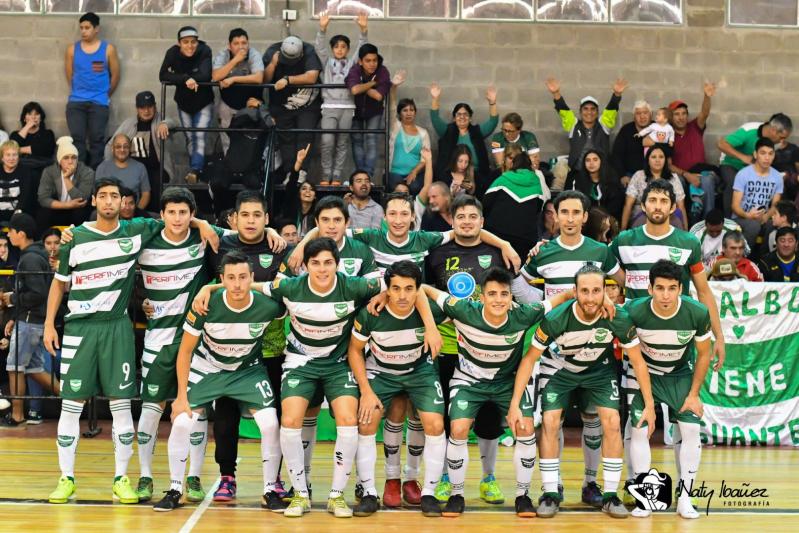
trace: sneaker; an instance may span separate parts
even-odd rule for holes
[[[364,494],[364,489],[362,484],[360,483],[356,483],[354,490],[354,497],[356,501],[357,502],[358,502],[363,498]]]
[[[638,518],[646,518],[650,516],[651,516],[652,511],[647,509],[643,509],[636,507],[630,512],[631,516]]]
[[[402,503],[401,488],[401,483],[400,479],[389,479],[385,482],[383,494],[383,505],[388,508],[400,508]]]
[[[462,515],[465,509],[465,503],[464,499],[462,495],[452,495],[447,502],[442,512],[442,517],[458,517]]]
[[[26,425],[26,419],[19,420],[15,420],[12,416],[10,412],[0,419],[0,429],[25,429]]]
[[[626,480],[624,486],[624,490],[622,499],[623,503],[626,507],[631,508],[636,506],[636,500],[630,492],[628,487],[636,482],[633,480]]]
[[[556,493],[545,493],[539,500],[539,505],[536,512],[537,516],[541,518],[551,518],[555,516],[559,509],[559,500]]]
[[[353,510],[348,506],[344,497],[341,495],[334,498],[328,498],[327,511],[332,514],[337,518],[349,518],[353,516]],[[363,496],[365,500],[368,496]]]
[[[284,513],[289,504],[284,502],[282,498],[277,491],[269,491],[262,496],[261,507],[277,513]]]
[[[29,410],[26,418],[27,424],[32,425],[39,425],[43,423],[43,418],[41,414],[37,411]]]
[[[417,480],[408,480],[402,483],[402,498],[405,503],[412,506],[416,506],[420,505],[421,499],[421,486]]]
[[[443,503],[447,503],[451,495],[452,486],[448,476],[448,474],[443,474],[434,491],[434,495],[438,502]]]
[[[582,488],[582,502],[593,507],[599,508],[603,507],[603,494],[600,488],[596,482],[590,482]]]
[[[561,483],[557,485],[557,490],[559,501],[560,503],[564,502],[564,487]],[[539,504],[543,501],[546,490],[545,492],[543,485],[541,488],[542,495],[541,495],[538,500],[538,504]]]
[[[133,488],[128,477],[126,476],[121,476],[113,482],[112,493],[113,499],[117,499],[124,504],[135,504],[140,501],[136,492]]]
[[[628,517],[629,513],[619,498],[615,494],[603,500],[602,507],[602,511],[608,514],[613,518],[623,519]]]
[[[236,496],[236,481],[234,476],[222,476],[218,488],[213,496],[213,501],[218,502],[231,502],[235,500]]]
[[[278,476],[275,485],[274,491],[283,501],[288,502],[294,494],[290,495],[288,491],[286,491],[283,483],[278,474]]]
[[[373,515],[379,508],[379,504],[376,495],[367,494],[362,496],[359,503],[353,507],[352,512],[355,516],[363,517]],[[330,501],[328,505],[328,510],[330,510]]]
[[[698,519],[700,515],[697,510],[693,506],[690,498],[680,498],[677,503],[677,507],[676,511],[678,515],[685,519]]]
[[[186,500],[190,502],[200,502],[204,500],[206,493],[203,488],[199,476],[189,476],[186,480],[186,485],[187,489],[186,494]],[[234,482],[234,498],[235,496],[235,480]]]
[[[139,502],[146,502],[151,500],[153,495],[153,482],[152,478],[148,477],[140,477],[137,484],[136,493],[138,497]]]
[[[283,514],[286,517],[302,517],[306,513],[310,512],[311,508],[309,498],[303,497],[296,494],[289,503]]]
[[[153,510],[157,512],[168,512],[182,506],[180,500],[182,495],[179,491],[171,489],[171,490],[165,492],[165,495],[158,503],[153,506]]]
[[[62,476],[59,480],[58,484],[55,490],[51,492],[48,498],[49,503],[60,504],[65,503],[69,500],[74,498],[75,492],[75,483],[73,478],[65,476]]]
[[[493,474],[491,474],[483,479],[480,484],[480,498],[487,503],[492,504],[500,504],[504,503],[504,496]]]
[[[439,502],[435,496],[427,495],[423,495],[420,502],[422,514],[426,517],[440,517],[442,513]]]
[[[536,511],[527,493],[523,495],[517,496],[515,502],[515,511],[518,516],[524,518],[531,518],[536,516]]]

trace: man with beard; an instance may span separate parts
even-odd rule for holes
[[[447,231],[453,227],[453,221],[450,204],[452,200],[450,188],[445,182],[437,181],[431,184],[427,191],[423,189],[417,197],[415,203],[416,217],[417,223],[423,231]]]
[[[348,195],[349,204],[347,208],[350,220],[350,227],[354,229],[361,229],[366,228],[379,229],[384,215],[383,208],[370,197],[372,186],[370,175],[367,171],[358,169],[354,171],[349,180],[351,194]]]

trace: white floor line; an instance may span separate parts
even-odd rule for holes
[[[192,530],[199,521],[201,517],[209,507],[212,501],[214,493],[217,489],[221,480],[221,476],[217,478],[212,486],[207,492],[203,500],[184,524],[179,531],[179,533],[190,533]]]

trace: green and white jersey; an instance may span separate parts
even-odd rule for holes
[[[66,323],[77,319],[106,320],[127,316],[127,309],[134,282],[136,260],[144,246],[161,231],[164,223],[152,219],[136,218],[128,221],[121,220],[115,230],[105,233],[95,228],[93,223],[86,223],[73,229],[73,238],[71,242],[61,246],[59,252],[59,267],[54,277],[63,282],[71,281],[68,303],[69,312],[65,318]]]
[[[204,373],[217,373],[223,371],[236,371],[259,363],[263,334],[269,323],[285,314],[285,308],[281,303],[260,293],[250,291],[250,302],[244,309],[232,309],[227,302],[225,289],[214,292],[209,301],[207,314],[203,316],[196,315],[188,310],[182,330],[201,339],[193,353],[191,367]]]
[[[375,262],[374,256],[367,245],[350,237],[345,236],[343,240],[343,244],[339,246],[340,260],[338,266],[338,271],[349,277],[356,276],[369,278],[382,276]],[[278,273],[278,277],[295,277],[287,262],[291,253],[287,253]],[[301,265],[300,274],[306,273],[305,267]]]
[[[623,232],[616,237],[610,245],[610,249],[626,273],[625,294],[626,298],[638,298],[648,296],[649,270],[658,260],[665,259],[683,267],[682,285],[684,294],[688,295],[691,275],[704,271],[700,244],[696,237],[685,231],[672,227],[666,235],[659,237],[652,237],[646,231],[646,226],[640,226]]]
[[[283,302],[288,311],[290,328],[287,338],[285,370],[305,365],[309,360],[322,359],[345,360],[352,326],[356,311],[381,290],[380,280],[375,278],[349,277],[339,272],[332,288],[325,294],[318,293],[311,288],[308,273],[292,278],[277,279],[269,285],[264,285],[264,292]]]
[[[615,274],[620,268],[618,262],[607,246],[587,237],[582,237],[579,244],[571,247],[564,245],[559,237],[542,246],[537,255],[529,258],[521,271],[522,276],[529,281],[539,278],[543,278],[545,282],[545,299],[555,295],[574,287],[574,278],[578,270],[588,263],[592,263],[609,275]]]
[[[146,245],[139,256],[138,261],[147,297],[154,309],[154,315],[148,320],[145,335],[145,345],[154,349],[180,341],[179,329],[194,297],[201,287],[209,281],[210,277],[205,266],[205,247],[202,243],[198,229],[190,229],[185,238],[179,242],[170,241],[163,230]],[[225,233],[221,228],[214,228],[220,237]]]
[[[573,372],[578,373],[598,365],[609,364],[614,358],[613,339],[617,338],[625,349],[639,344],[635,326],[624,309],[618,306],[613,321],[599,315],[593,322],[585,322],[577,316],[577,301],[572,299],[557,307],[543,319],[532,340],[532,345],[543,351],[554,341],[558,345],[557,355],[551,357],[560,363],[559,366]]]
[[[381,276],[390,265],[402,260],[412,260],[424,273],[424,261],[431,249],[449,242],[451,234],[447,233],[420,231],[410,231],[404,243],[396,244],[389,241],[387,230],[366,228],[364,229],[348,230],[348,235],[368,246],[372,252]]]
[[[429,356],[423,357],[425,327],[421,316],[415,308],[406,316],[397,316],[387,305],[378,316],[373,316],[364,307],[357,313],[351,334],[361,341],[368,342],[369,354],[366,360],[366,368],[369,372],[402,375],[412,372],[419,364],[432,362]],[[434,319],[438,324],[447,318],[434,302],[429,302]]]
[[[523,355],[525,333],[535,324],[544,318],[545,314],[551,310],[549,302],[512,306],[504,323],[496,328],[485,320],[483,313],[483,304],[442,294],[435,302],[454,323],[458,336],[458,367],[455,372],[455,376],[471,381],[491,382],[512,380]]]
[[[625,308],[636,327],[641,346],[641,351],[651,374],[657,375],[670,374],[692,374],[692,369],[690,365],[691,353],[695,341],[702,341],[712,337],[710,317],[707,307],[701,303],[687,296],[681,296],[677,309],[671,317],[663,318],[657,315],[652,307],[652,297],[634,299],[626,303]]]

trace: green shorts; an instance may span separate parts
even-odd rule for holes
[[[456,371],[455,376],[450,382],[450,396],[448,413],[450,420],[463,419],[474,419],[482,406],[487,403],[494,403],[504,416],[508,411],[513,394],[514,382],[513,377],[509,381],[489,382],[475,382],[465,379]],[[534,405],[529,392],[525,389],[519,405],[524,417],[533,417]]]
[[[305,364],[290,369],[285,367],[281,380],[281,399],[297,396],[305,398],[309,403],[310,408],[321,405],[319,391],[330,402],[341,396],[348,396],[359,398],[359,389],[356,381],[346,362],[327,359],[308,360]]]
[[[372,389],[387,412],[394,397],[403,393],[407,393],[410,400],[416,410],[444,415],[444,401],[443,392],[438,377],[438,370],[436,365],[432,364],[422,363],[410,373],[399,375],[395,375],[383,372],[381,373],[367,372]]]
[[[576,393],[579,407],[583,412],[588,412],[589,406],[604,407],[619,410],[620,393],[617,373],[615,365],[607,364],[600,364],[578,373],[564,368],[557,369],[546,381],[541,391],[542,411],[565,410],[570,407],[572,393]]]
[[[672,422],[676,421],[699,424],[701,419],[690,411],[679,413],[690,391],[693,378],[692,374],[668,375],[654,375],[650,373],[651,388],[655,404],[664,402],[669,408],[669,418]],[[640,389],[635,391],[630,408],[631,423],[635,427],[642,415],[644,403]]]
[[[164,345],[157,349],[145,345],[142,355],[142,379],[140,393],[142,401],[156,403],[175,398],[177,393],[176,363],[180,342],[168,345]]]
[[[97,321],[86,319],[75,320],[66,323],[62,342],[61,365],[61,397],[70,400],[84,400],[96,395],[101,394],[112,399],[128,399],[136,397],[136,362],[133,326],[128,316],[114,319]]]
[[[221,371],[213,373],[206,373],[193,366],[189,373],[188,401],[192,409],[206,406],[218,398],[227,397],[237,400],[243,408],[250,410],[258,410],[266,408],[275,408],[274,396],[266,370],[259,363],[248,367],[233,371]]]

